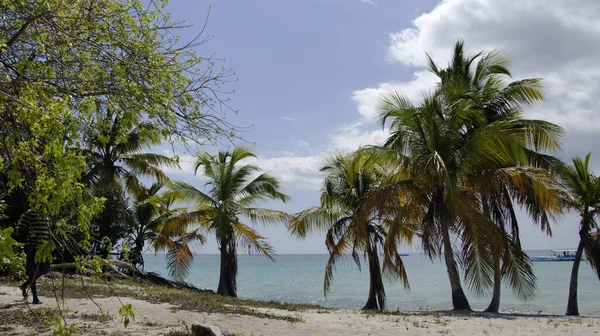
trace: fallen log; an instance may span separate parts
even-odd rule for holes
[[[109,273],[120,278],[126,278],[141,279],[149,281],[155,284],[180,289],[184,289],[199,292],[208,292],[215,293],[211,290],[201,289],[191,284],[181,281],[170,280],[155,272],[147,272],[139,270],[132,265],[123,261],[102,259],[103,272]],[[60,271],[65,270],[74,273],[76,273],[75,263],[64,263],[62,264],[53,264],[49,267],[54,271]],[[123,269],[122,271],[118,269],[117,268]]]

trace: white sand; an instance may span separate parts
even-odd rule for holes
[[[81,335],[163,335],[172,330],[183,330],[186,324],[191,327],[193,323],[214,325],[224,331],[238,335],[275,335],[279,336],[294,335],[443,335],[568,335],[596,335],[600,333],[600,318],[568,318],[560,316],[549,317],[501,315],[495,316],[478,314],[449,316],[444,314],[420,315],[373,315],[363,314],[357,310],[338,310],[325,312],[316,310],[301,312],[294,312],[272,309],[259,309],[271,314],[300,317],[306,322],[293,323],[277,320],[241,315],[200,313],[176,309],[169,304],[155,304],[128,298],[122,298],[123,303],[133,305],[136,317],[127,329],[123,327],[118,312],[121,305],[115,298],[99,298],[95,301],[114,318],[104,323],[74,317],[83,314],[99,314],[99,308],[88,299],[67,299],[66,304],[70,311],[67,322],[79,324]],[[28,309],[16,287],[0,287],[0,314],[7,309]],[[41,330],[11,325],[12,329],[3,333],[7,335],[46,335]],[[56,308],[56,302],[54,298],[40,297],[43,307]]]

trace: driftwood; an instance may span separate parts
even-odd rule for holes
[[[130,264],[122,261],[102,259],[103,272],[113,275],[119,278],[129,278],[146,280],[158,285],[180,289],[184,289],[199,292],[210,292],[215,293],[211,290],[207,290],[198,288],[186,282],[169,280],[157,273],[141,271]],[[63,270],[75,273],[76,268],[74,263],[64,263],[62,264],[53,264],[49,267],[54,271],[61,271]]]

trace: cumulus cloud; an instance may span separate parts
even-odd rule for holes
[[[413,74],[413,79],[407,82],[382,83],[376,88],[370,88],[354,91],[351,98],[357,103],[359,113],[366,122],[371,122],[376,120],[379,115],[378,107],[382,96],[387,92],[396,91],[402,92],[406,96],[413,101],[418,99],[422,94],[427,92],[432,89],[438,79],[432,72],[426,71],[418,71]]]
[[[174,167],[163,167],[163,170],[167,175],[179,177],[183,176],[188,177],[194,177],[194,171],[196,160],[194,156],[188,154],[178,155],[179,163],[181,169]]]
[[[414,27],[390,35],[390,58],[403,64],[416,67],[426,67],[425,51],[438,63],[445,66],[455,41],[460,38],[466,41],[468,50],[474,51],[499,47],[512,62],[510,67],[516,78],[539,77],[545,79],[547,101],[530,110],[528,117],[545,119],[560,124],[572,131],[600,132],[600,104],[596,98],[600,93],[600,83],[597,79],[600,74],[600,65],[597,61],[600,57],[600,3],[594,0],[578,1],[576,5],[568,2],[528,0],[508,0],[502,1],[480,0],[445,0],[429,12],[414,19]]]
[[[336,152],[350,152],[364,145],[381,143],[388,135],[387,130],[380,129],[376,122],[379,113],[377,109],[381,95],[392,90],[401,91],[412,100],[418,100],[421,94],[433,88],[437,78],[427,70],[426,51],[441,66],[446,66],[457,38],[466,41],[468,51],[475,52],[486,49],[500,48],[511,61],[510,68],[515,78],[537,77],[544,78],[546,101],[526,111],[527,117],[547,120],[559,124],[567,129],[567,139],[559,156],[567,162],[575,155],[583,156],[600,142],[600,88],[600,43],[600,3],[596,0],[581,0],[575,5],[569,2],[528,0],[444,0],[432,10],[416,18],[413,27],[390,34],[389,56],[394,62],[415,68],[410,78],[381,84],[352,92],[351,98],[357,105],[358,113],[355,122],[341,125],[330,135],[322,153],[316,153],[309,143],[300,139],[285,152],[261,155],[255,164],[281,178],[287,188],[318,190],[322,178],[318,173],[324,154]],[[181,157],[181,165],[192,175],[193,158]],[[600,167],[600,155],[595,154],[592,165],[597,171]],[[293,121],[297,120],[289,116],[281,116],[284,120]]]
[[[312,190],[318,190],[320,186],[322,178],[318,172],[323,162],[322,156],[318,155],[312,156],[288,156],[267,158],[261,157],[248,161],[258,166],[264,171],[271,173],[281,181],[286,189],[290,188]]]
[[[386,130],[372,127],[367,123],[361,121],[354,123],[340,126],[336,132],[330,135],[329,152],[345,153],[353,151],[363,146],[370,145],[380,144],[389,136],[389,132]]]

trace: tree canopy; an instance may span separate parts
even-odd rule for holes
[[[8,213],[13,217],[27,207],[34,207],[58,218],[63,204],[76,204],[77,222],[85,233],[92,214],[98,212],[101,206],[101,198],[85,197],[88,193],[81,179],[86,169],[86,158],[81,150],[91,139],[96,146],[125,144],[129,141],[127,134],[143,122],[155,126],[159,139],[188,146],[205,143],[222,136],[231,137],[235,128],[223,118],[228,110],[226,95],[220,86],[234,75],[230,70],[219,65],[216,59],[199,55],[197,50],[207,41],[203,27],[197,37],[187,42],[179,41],[178,33],[184,26],[171,20],[163,11],[166,1],[55,0],[32,1],[22,0],[1,0],[2,18],[0,34],[0,190],[3,197],[10,199]],[[114,124],[124,131],[109,139],[104,131]],[[60,218],[58,227],[71,221],[76,219]],[[95,138],[83,135],[98,134]]]

